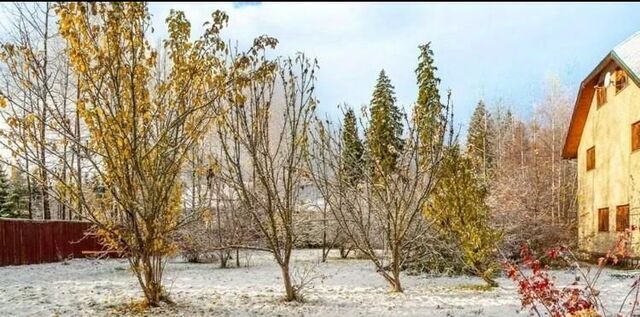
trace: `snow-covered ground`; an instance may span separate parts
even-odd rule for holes
[[[168,263],[165,282],[172,298],[178,304],[174,307],[162,307],[149,311],[146,315],[179,316],[476,316],[528,316],[527,312],[518,312],[520,305],[514,285],[505,278],[499,278],[500,287],[489,291],[474,290],[470,285],[483,285],[479,279],[467,277],[445,278],[429,278],[418,276],[403,276],[405,294],[387,293],[387,287],[368,260],[341,260],[331,256],[327,263],[319,263],[320,250],[299,250],[294,253],[294,267],[303,268],[315,267],[315,275],[325,277],[316,281],[314,287],[308,290],[305,304],[280,302],[283,291],[280,272],[268,253],[251,253],[248,260],[241,256],[243,268],[219,269],[216,264],[188,264],[177,259]],[[121,315],[125,305],[141,298],[141,294],[125,260],[100,260],[76,259],[68,262],[25,266],[0,267],[0,316],[94,316]],[[601,279],[601,290],[606,303],[619,303],[628,290],[633,272],[606,270]],[[560,283],[568,283],[575,278],[570,272],[556,271]]]

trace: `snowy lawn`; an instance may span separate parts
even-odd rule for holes
[[[165,281],[171,297],[178,304],[174,307],[161,307],[148,311],[145,315],[180,316],[435,316],[526,316],[527,312],[518,312],[520,305],[513,283],[505,278],[499,278],[500,287],[487,291],[476,290],[470,285],[483,285],[481,280],[468,277],[444,278],[429,278],[417,276],[403,276],[405,294],[388,293],[386,284],[367,260],[341,260],[332,256],[327,263],[319,263],[321,250],[299,250],[294,253],[294,267],[315,267],[315,274],[325,276],[307,291],[305,304],[280,302],[283,292],[279,269],[269,254],[251,252],[248,261],[242,255],[242,268],[219,269],[216,264],[189,264],[176,259],[168,263]],[[100,260],[76,259],[68,262],[25,266],[0,267],[0,316],[95,316],[122,315],[125,305],[142,297],[134,277],[128,270],[126,260]],[[633,272],[606,270],[601,278],[601,289],[605,302],[617,311],[619,302],[628,290]],[[571,272],[559,271],[553,273],[558,277],[561,284],[573,281],[574,276]]]

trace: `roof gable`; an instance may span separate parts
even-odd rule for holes
[[[610,62],[613,62],[620,66],[639,87],[640,85],[640,31],[619,44],[609,53],[600,62],[582,82],[580,85],[564,146],[562,154],[562,158],[569,159],[576,158],[579,144],[584,128],[593,98],[599,75]]]

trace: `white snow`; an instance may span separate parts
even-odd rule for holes
[[[389,293],[386,284],[368,260],[341,260],[332,255],[327,263],[319,263],[321,250],[297,250],[294,254],[294,267],[315,267],[316,275],[326,277],[316,281],[313,289],[308,289],[305,303],[285,303],[281,301],[283,290],[280,272],[270,254],[251,252],[247,261],[242,255],[242,264],[248,267],[221,269],[215,264],[191,264],[183,262],[178,258],[169,262],[165,275],[165,284],[177,306],[155,308],[146,313],[151,316],[366,316],[528,316],[526,311],[519,312],[520,304],[514,284],[505,278],[499,278],[500,287],[487,291],[472,290],[463,286],[482,285],[482,281],[472,277],[430,278],[422,276],[403,276],[405,294]],[[0,316],[94,316],[121,315],[124,305],[140,299],[141,295],[134,277],[128,270],[127,261],[118,259],[104,260],[76,259],[69,262],[23,266],[0,267]],[[617,312],[619,302],[629,289],[632,274],[637,272],[606,270],[601,277],[600,285],[604,301]],[[555,271],[560,283],[571,283],[575,275],[565,271]]]

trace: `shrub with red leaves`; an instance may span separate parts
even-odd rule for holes
[[[606,316],[599,297],[600,293],[595,286],[602,271],[607,263],[617,264],[622,259],[629,256],[629,242],[631,238],[631,231],[636,228],[630,228],[623,233],[619,234],[614,247],[603,257],[598,260],[598,266],[593,275],[589,274],[590,270],[583,270],[573,253],[567,247],[560,247],[549,249],[546,253],[547,259],[562,259],[575,268],[585,281],[584,285],[580,285],[577,281],[565,287],[557,287],[554,278],[549,275],[549,268],[542,265],[540,259],[536,257],[526,243],[520,247],[520,264],[514,263],[505,259],[503,266],[507,277],[516,283],[521,299],[522,306],[538,316],[564,317],[569,316]],[[638,303],[637,292],[640,288],[640,276],[636,276],[628,294],[636,293],[636,298],[625,298],[616,316],[622,316],[622,310],[629,299],[631,303]],[[637,305],[633,305],[628,315],[633,315]],[[524,273],[531,269],[530,275]]]
[[[520,254],[522,261],[522,266],[531,270],[531,274],[527,275],[515,264],[508,262],[504,262],[505,269],[507,276],[517,284],[523,307],[531,309],[539,314],[541,310],[537,307],[542,307],[551,317],[563,317],[569,314],[574,314],[583,310],[591,310],[594,306],[587,291],[574,285],[563,288],[556,287],[555,280],[547,273],[548,267],[543,267],[540,262],[532,253],[527,245],[522,245],[520,249]],[[547,252],[549,257],[557,258],[561,254],[561,249],[552,249]]]

